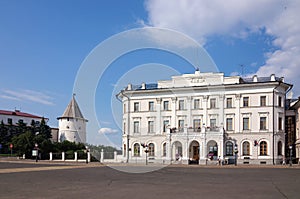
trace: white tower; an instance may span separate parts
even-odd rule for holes
[[[73,142],[80,143],[86,143],[86,122],[89,122],[83,116],[75,99],[75,94],[73,94],[73,96],[70,102],[64,112],[62,116],[57,118],[59,122],[59,135],[58,133],[59,142],[66,140]]]

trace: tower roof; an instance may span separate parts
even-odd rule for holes
[[[73,96],[70,102],[64,112],[62,116],[57,119],[64,118],[73,118],[84,119],[84,118],[81,112],[77,102],[75,99],[75,94],[73,94]]]

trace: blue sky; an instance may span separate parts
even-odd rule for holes
[[[296,0],[267,0],[262,2],[258,0],[240,1],[228,0],[225,5],[222,1],[180,0],[174,5],[173,1],[162,1],[154,0],[120,1],[114,0],[100,1],[66,0],[62,1],[54,0],[49,1],[27,0],[23,1],[5,0],[0,0],[0,65],[1,69],[0,88],[0,109],[9,110],[20,109],[27,112],[48,117],[50,126],[54,127],[58,125],[56,118],[61,115],[71,98],[76,75],[84,60],[97,45],[118,33],[136,28],[149,27],[167,28],[181,32],[199,42],[208,53],[216,64],[219,70],[227,75],[251,75],[268,76],[274,72],[278,76],[284,76],[287,82],[295,84],[293,91],[295,97],[299,95],[299,60],[300,28],[298,24],[300,3]],[[101,130],[88,128],[88,143],[99,144],[121,145],[121,131],[118,126],[118,114],[112,111],[111,103],[118,108],[114,96],[118,90],[114,89],[125,87],[128,81],[135,83],[148,82],[154,82],[158,79],[169,79],[171,75],[194,72],[194,68],[189,63],[175,55],[167,52],[150,49],[128,53],[120,57],[112,63],[103,75],[98,85],[95,98],[96,111]],[[162,68],[159,74],[150,72],[137,78],[129,75],[126,80],[119,81],[125,74],[150,63],[155,63],[167,66]],[[84,115],[85,104],[78,101]],[[243,74],[240,65],[244,65]],[[115,85],[121,82],[125,85]]]

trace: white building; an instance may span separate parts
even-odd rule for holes
[[[67,140],[72,142],[81,143],[86,143],[86,122],[89,122],[83,116],[77,103],[75,99],[75,95],[74,94],[70,102],[64,112],[62,116],[57,118],[59,122],[59,127],[58,138],[60,142]]]
[[[273,75],[265,77],[242,78],[238,76],[224,77],[224,73],[201,73],[197,70],[194,74],[184,74],[180,76],[173,76],[171,80],[160,81],[156,84],[144,84],[137,86],[129,85],[116,96],[122,100],[123,108],[123,154],[128,162],[145,162],[146,155],[145,148],[149,151],[147,155],[150,162],[162,163],[179,161],[184,163],[195,162],[205,164],[207,160],[216,160],[219,156],[231,162],[234,158],[234,151],[237,150],[238,163],[249,164],[273,164],[278,163],[282,160],[284,153],[284,121],[285,110],[284,105],[286,93],[291,89],[291,85],[284,82],[284,78],[278,78]],[[147,148],[141,146],[146,144]]]
[[[42,121],[43,117],[27,113],[19,111],[20,110],[10,111],[4,110],[0,110],[0,123],[2,120],[4,124],[8,124],[15,125],[21,120],[24,123],[26,123],[26,125],[30,126],[33,120],[36,124],[38,124]],[[46,118],[44,118],[45,122],[46,122],[49,120]]]

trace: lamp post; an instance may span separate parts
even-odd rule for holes
[[[148,165],[148,155],[147,155],[149,151],[148,149],[148,145],[142,143],[141,145],[144,149],[145,148],[146,158],[145,162],[146,160],[146,165]]]
[[[290,154],[289,165],[292,166],[292,145],[289,146],[290,152]]]
[[[237,160],[238,148],[236,143],[234,147],[235,159],[235,166],[237,166]]]
[[[35,143],[35,148],[34,148],[36,151],[36,162],[38,162],[38,153],[39,155],[38,150],[38,145],[39,144]]]

